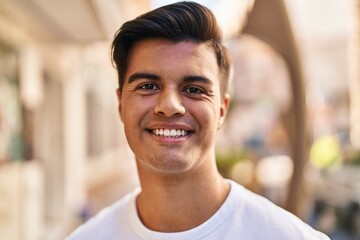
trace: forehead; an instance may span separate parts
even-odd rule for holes
[[[178,68],[188,68],[188,70],[198,70],[205,71],[218,72],[218,68],[214,51],[212,47],[205,43],[197,43],[190,41],[183,41],[175,43],[171,41],[162,39],[147,39],[135,43],[130,52],[128,58],[128,73],[133,71],[144,70],[154,70],[150,68],[154,68],[159,69],[160,67],[164,70],[173,70],[172,68],[180,69]]]

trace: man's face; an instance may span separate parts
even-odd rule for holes
[[[118,92],[120,116],[124,124],[126,137],[140,167],[166,173],[178,173],[194,169],[210,161],[214,161],[214,148],[215,136],[225,117],[228,105],[228,96],[221,97],[220,91],[219,72],[214,51],[208,45],[190,42],[183,42],[175,43],[160,39],[142,40],[134,45],[129,55],[127,72],[125,78],[122,92]]]

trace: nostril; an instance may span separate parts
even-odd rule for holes
[[[160,109],[159,107],[155,107],[154,112],[156,114],[167,116],[169,117],[177,115],[184,115],[185,113],[185,108],[183,107],[172,108]]]

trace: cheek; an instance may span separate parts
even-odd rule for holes
[[[211,132],[216,129],[217,129],[217,123],[219,120],[219,109],[215,107],[217,105],[210,102],[204,102],[200,105],[194,104],[190,104],[189,110],[197,121],[200,128],[206,131],[210,134],[214,134]]]
[[[141,100],[137,98],[133,98],[126,101],[125,101],[122,107],[121,112],[122,117],[125,127],[130,126],[139,126],[146,116],[147,115],[153,111],[153,106],[152,101],[148,100],[149,99]]]

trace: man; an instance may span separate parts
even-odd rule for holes
[[[118,98],[120,115],[128,142],[135,156],[141,188],[129,194],[76,230],[68,239],[114,239],[137,240],[143,239],[170,240],[182,239],[186,240],[207,239],[257,239],[292,240],[329,239],[324,235],[314,230],[293,215],[277,207],[265,199],[249,191],[232,181],[224,179],[218,172],[215,161],[215,138],[218,129],[222,126],[228,109],[229,99],[227,92],[230,63],[227,51],[221,42],[222,37],[213,14],[205,7],[193,2],[181,2],[156,9],[124,24],[116,34],[112,47],[112,57],[117,69],[119,80]]]

